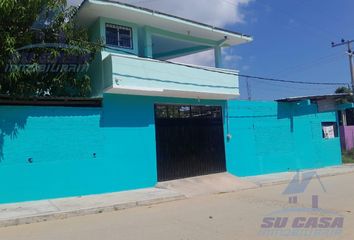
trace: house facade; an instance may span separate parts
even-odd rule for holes
[[[93,80],[93,96],[101,96],[106,93],[148,96],[156,96],[186,98],[213,99],[222,100],[233,99],[239,96],[237,71],[233,70],[223,69],[222,56],[222,48],[236,45],[253,41],[250,36],[217,28],[177,17],[130,5],[107,1],[92,1],[83,1],[77,16],[78,22],[90,30],[90,40],[95,41],[102,40],[105,46],[92,64],[90,74]],[[174,63],[167,60],[212,49],[215,54],[215,68]]]
[[[154,130],[153,138],[156,146],[152,148],[156,153],[157,168],[158,172],[157,177],[159,181],[164,181],[179,178],[226,171],[225,138],[229,134],[224,132],[224,119],[227,100],[239,98],[239,86],[238,71],[224,68],[222,53],[222,49],[252,41],[251,37],[243,34],[226,30],[159,12],[126,4],[108,1],[87,0],[83,2],[77,15],[77,21],[89,30],[91,41],[103,41],[104,47],[93,62],[89,73],[92,80],[93,97],[103,97],[103,104],[108,104],[108,100],[119,102],[128,96],[134,96],[132,101],[125,104],[134,111],[144,105],[144,115],[135,115],[116,112],[119,118],[126,118],[127,124],[133,124],[148,116],[153,120],[148,124],[153,126]],[[193,65],[180,63],[170,60],[176,58],[200,52],[210,50],[214,52],[214,67]]]
[[[105,46],[92,63],[89,72],[92,79],[93,99],[56,101],[14,102],[0,99],[0,180],[1,184],[0,203],[14,202],[104,193],[156,186],[156,182],[226,171],[237,176],[246,176],[336,165],[341,164],[340,140],[337,134],[325,135],[323,130],[335,132],[338,121],[336,110],[322,110],[317,103],[307,99],[297,99],[293,101],[239,101],[239,83],[237,70],[223,69],[222,48],[250,42],[252,37],[150,10],[115,2],[96,0],[86,0],[80,7],[77,17],[78,22],[88,28],[92,41],[102,40]],[[215,67],[197,66],[171,62],[170,59],[212,49],[215,54]]]

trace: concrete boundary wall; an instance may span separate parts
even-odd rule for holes
[[[322,134],[322,122],[338,122],[336,112],[325,112],[319,113],[316,104],[311,104],[310,101],[306,101],[291,103],[281,103],[269,101],[231,101],[229,104],[229,130],[232,135],[232,140],[227,144],[228,170],[229,172],[238,176],[248,176],[278,172],[295,171],[303,169],[320,168],[322,167],[341,164],[341,152],[339,135],[331,139],[325,139]]]
[[[5,203],[96,194],[151,187],[155,186],[157,182],[154,104],[161,103],[208,105],[222,106],[224,113],[224,128],[227,171],[237,176],[248,176],[269,173],[337,165],[341,163],[339,138],[329,139],[322,139],[321,122],[337,121],[335,112],[317,113],[316,106],[308,103],[294,104],[284,104],[273,102],[219,101],[188,99],[145,97],[105,94],[102,107],[25,106],[0,106],[0,203]]]

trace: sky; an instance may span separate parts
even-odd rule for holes
[[[224,49],[223,54],[224,63],[227,68],[240,70],[239,74],[308,82],[327,82],[350,83],[349,65],[345,47],[331,48],[331,42],[339,42],[342,38],[348,40],[354,39],[354,0],[348,0],[209,0],[121,0],[121,1],[153,9],[231,30],[250,35],[255,39],[251,43],[235,46],[231,48]],[[241,99],[264,100],[270,100],[294,96],[329,94],[334,92],[337,86],[288,84],[250,79],[240,77],[240,84]],[[202,65],[213,65],[213,52],[204,52],[198,54],[177,59],[177,61]],[[70,4],[78,4],[82,0],[70,0]],[[247,91],[246,84],[247,80],[249,86]]]

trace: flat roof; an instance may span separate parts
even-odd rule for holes
[[[229,45],[235,45],[249,42],[253,40],[251,36],[228,30],[191,20],[149,9],[117,1],[107,0],[84,0],[80,6],[77,15],[77,17],[82,25],[92,25],[99,17],[103,17],[126,21],[143,26],[149,26],[172,32],[215,41],[220,41],[226,38],[224,44]]]
[[[340,98],[352,95],[353,94],[345,93],[338,93],[334,94],[316,95],[305,96],[301,96],[284,98],[276,100],[276,101],[281,102],[296,102],[304,100],[329,100],[327,99],[335,100],[340,99]]]

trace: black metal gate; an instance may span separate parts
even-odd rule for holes
[[[155,105],[156,140],[157,146],[157,161],[158,181],[165,181],[175,179],[195,176],[222,172],[226,171],[224,141],[222,112],[222,108],[218,106],[202,106],[180,105]]]

